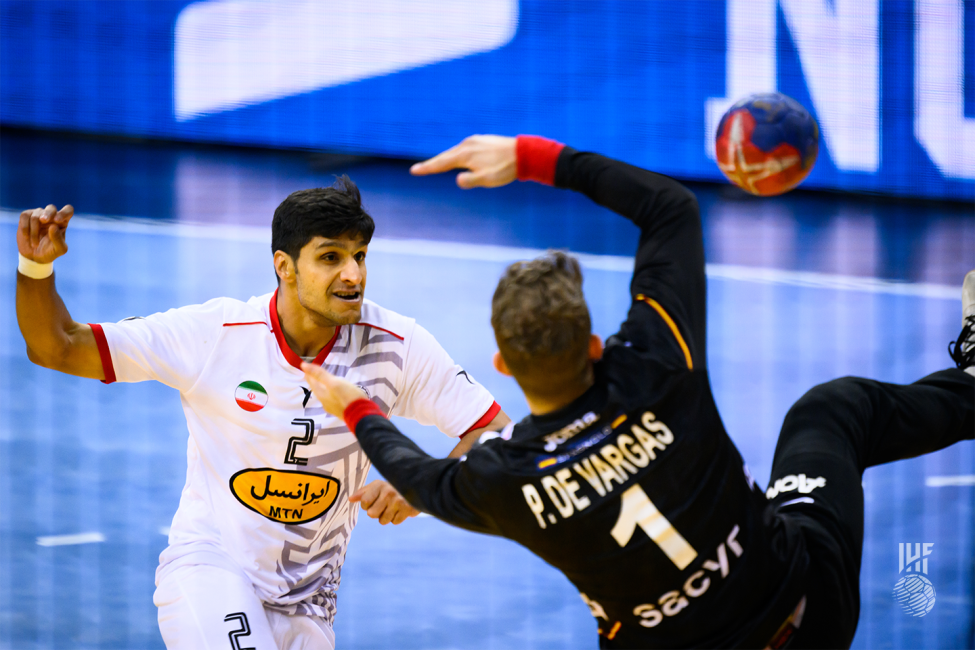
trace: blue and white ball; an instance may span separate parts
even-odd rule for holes
[[[908,614],[917,617],[922,617],[929,613],[935,605],[936,593],[934,586],[926,576],[912,573],[901,577],[896,583],[893,589],[894,598]]]

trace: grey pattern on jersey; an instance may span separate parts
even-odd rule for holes
[[[348,497],[363,486],[371,465],[356,441],[342,448],[307,458],[307,470],[330,474],[344,475],[346,479],[333,507],[323,520],[304,525],[287,525],[288,530],[305,540],[301,543],[285,542],[276,572],[291,589],[287,598],[302,597],[301,601],[290,605],[265,604],[270,608],[283,613],[322,616],[332,626],[336,612],[336,592],[340,584],[341,572],[350,535],[357,522],[359,506],[348,501]],[[391,363],[403,371],[405,351],[403,340],[370,326],[343,326],[328,358],[348,362],[354,337],[361,336],[355,358],[347,366],[340,363],[325,365],[325,369],[337,376],[346,377],[352,369],[383,363]],[[388,415],[399,393],[394,384],[385,377],[377,376],[357,383],[376,404]],[[348,432],[343,422],[326,414],[321,406],[305,406],[304,416],[315,418],[315,437]]]

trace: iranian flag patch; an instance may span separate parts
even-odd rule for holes
[[[266,405],[268,397],[265,389],[258,383],[254,381],[243,381],[237,388],[235,392],[235,398],[238,405],[243,409],[250,412],[260,411]]]

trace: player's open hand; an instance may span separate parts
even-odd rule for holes
[[[387,482],[380,480],[375,480],[357,491],[349,499],[351,503],[359,502],[370,518],[377,519],[381,525],[391,524],[398,525],[408,518],[418,516],[421,512],[414,508]]]
[[[303,362],[301,368],[312,392],[321,403],[326,413],[343,419],[345,410],[351,403],[364,398],[365,396],[362,390],[347,380],[335,376],[317,365]]]
[[[28,259],[41,264],[49,263],[66,253],[68,249],[65,239],[65,231],[74,212],[72,205],[66,205],[60,211],[52,204],[46,207],[23,211],[20,215],[17,237],[18,252]]]
[[[516,138],[492,135],[474,135],[466,138],[462,142],[430,159],[413,165],[410,170],[413,175],[426,175],[445,172],[455,169],[464,169],[468,170],[457,175],[456,181],[458,186],[464,189],[479,187],[491,188],[505,185],[517,179],[517,163]]]

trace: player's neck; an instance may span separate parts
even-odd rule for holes
[[[557,411],[569,405],[583,395],[594,383],[594,378],[592,372],[588,372],[584,381],[571,389],[568,389],[562,392],[557,396],[545,397],[525,393],[525,397],[531,413],[536,416],[546,415]]]
[[[310,312],[301,305],[295,293],[279,290],[276,304],[278,321],[285,341],[294,353],[300,357],[316,357],[321,350],[331,341],[335,334],[336,325],[324,325],[318,322]]]

